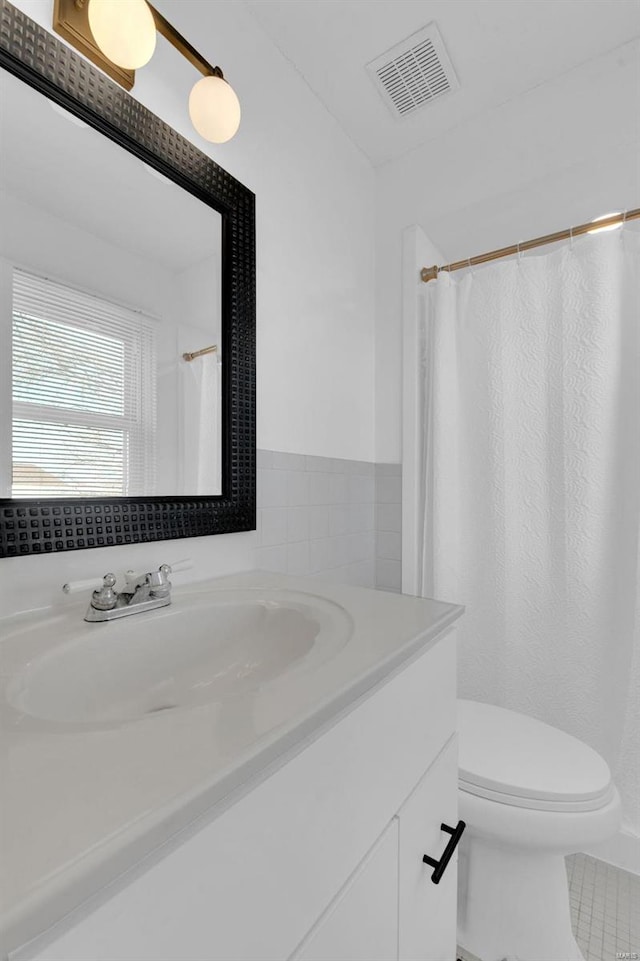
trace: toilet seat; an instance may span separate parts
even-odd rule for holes
[[[608,789],[598,797],[581,801],[571,800],[567,801],[551,800],[532,797],[525,798],[520,796],[504,792],[492,791],[459,778],[459,789],[473,795],[504,804],[534,810],[574,813],[598,810],[607,805],[614,797],[615,792],[614,785],[610,784]]]
[[[611,802],[615,791],[608,765],[596,751],[574,737],[533,718],[502,708],[474,701],[458,700],[459,762],[459,787],[462,791],[503,804],[530,809],[574,813],[598,810]]]

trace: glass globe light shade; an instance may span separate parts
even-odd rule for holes
[[[239,100],[233,89],[224,79],[214,76],[206,76],[197,82],[192,89],[189,98],[189,113],[196,131],[207,141],[215,143],[223,143],[231,139],[237,131],[240,123],[241,111]]]
[[[154,18],[146,0],[90,0],[88,10],[88,20],[96,44],[108,59],[118,66],[132,70],[138,69],[148,63],[154,53],[156,42],[156,30]]]

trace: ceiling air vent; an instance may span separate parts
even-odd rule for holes
[[[431,101],[459,87],[458,81],[436,25],[432,22],[366,65],[383,99],[397,119],[411,115]]]

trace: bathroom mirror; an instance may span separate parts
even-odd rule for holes
[[[0,291],[0,557],[249,529],[255,527],[255,318],[254,197],[246,188],[94,67],[5,1],[0,0]]]
[[[0,407],[1,435],[12,443],[0,456],[0,495],[13,498],[214,495],[221,492],[221,291],[221,214],[4,70],[0,75],[0,222],[12,228],[0,230],[0,283],[11,301],[0,313],[0,379],[9,395]]]

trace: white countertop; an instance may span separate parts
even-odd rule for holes
[[[285,675],[231,705],[212,702],[94,730],[71,726],[49,729],[46,724],[3,725],[0,739],[3,773],[0,795],[0,858],[2,865],[0,944],[5,953],[32,939],[205,814],[212,817],[353,706],[355,702],[432,641],[463,612],[461,606],[285,575],[250,572],[174,588],[174,604],[188,604],[188,595],[219,590],[283,589],[307,592],[341,605],[353,619],[353,634],[336,654],[310,671]],[[15,617],[0,620],[0,680],[4,684],[34,653],[21,648]],[[58,612],[19,616],[21,628],[49,616],[53,647],[76,616],[81,625],[87,602],[86,598]]]

